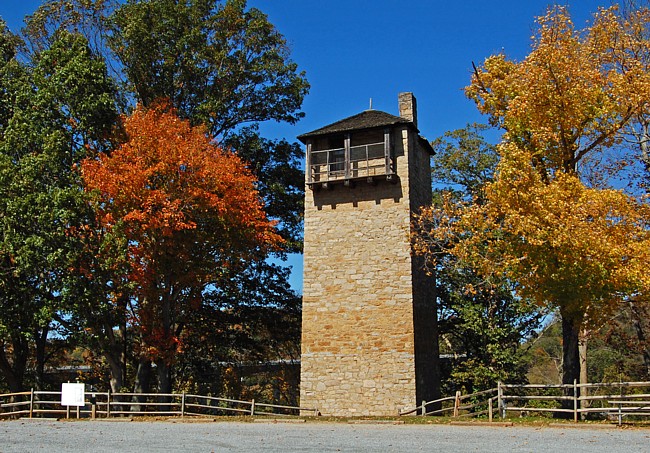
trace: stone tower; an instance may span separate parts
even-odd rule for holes
[[[429,143],[418,134],[416,101],[412,93],[400,93],[399,98],[400,117],[374,110],[368,110],[298,137],[306,146],[306,174],[303,307],[300,405],[316,408],[324,415],[396,415],[398,410],[438,396],[438,356],[434,282],[422,271],[417,259],[412,256],[409,237],[411,214],[431,201],[430,155],[433,151]]]

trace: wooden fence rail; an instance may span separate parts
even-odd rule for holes
[[[572,384],[537,385],[499,384],[496,388],[465,395],[458,392],[453,396],[430,401],[423,401],[419,406],[399,411],[399,415],[448,415],[454,417],[474,417],[487,414],[492,422],[495,402],[498,416],[505,419],[508,411],[524,415],[533,413],[557,413],[572,414],[574,422],[587,417],[588,413],[595,413],[601,417],[616,417],[620,425],[624,417],[650,417],[650,382],[587,383],[582,385],[576,382]]]
[[[70,418],[72,410],[77,418],[84,417],[142,416],[213,416],[234,414],[255,416],[260,415],[285,416],[304,414],[318,414],[318,409],[262,403],[253,400],[249,401],[190,394],[130,393],[85,392],[84,406],[76,407],[62,406],[60,391],[32,391],[27,392],[0,394],[0,418],[52,416]]]

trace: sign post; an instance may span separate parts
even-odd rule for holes
[[[77,418],[79,418],[79,412],[81,407],[85,405],[85,384],[81,383],[62,383],[61,396],[61,405],[67,406],[67,414],[69,414],[70,406],[77,406]]]

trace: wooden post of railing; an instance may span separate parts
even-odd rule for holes
[[[312,168],[311,160],[312,162],[312,146],[311,139],[309,139],[306,146],[306,161],[305,168],[307,175],[307,180],[309,183],[313,182]]]
[[[489,422],[492,422],[493,420],[493,399],[491,396],[488,400],[488,408]]]
[[[392,171],[391,170],[391,148],[390,144],[391,138],[391,130],[387,127],[384,131],[384,148],[385,170],[385,175],[391,175]]]
[[[96,404],[97,402],[96,397],[96,393],[92,392],[94,393],[91,393],[90,401],[91,405],[91,419],[94,420],[96,419],[96,411],[97,407]],[[91,390],[93,390],[93,388],[91,385]]]
[[[252,399],[251,404],[251,408],[250,415],[253,416],[254,416],[255,406],[255,401],[256,400]]]
[[[577,423],[578,419],[578,392],[577,381],[578,380],[574,379],[573,388],[573,392],[574,412],[574,423]]]
[[[106,416],[108,418],[110,418],[111,414],[111,392],[110,387],[107,392],[107,397]]]
[[[457,417],[459,416],[459,412],[460,402],[461,393],[460,391],[456,391],[454,403],[454,406],[453,417]]]
[[[182,392],[181,405],[181,417],[184,417],[185,407],[185,392]]]
[[[499,380],[497,390],[497,401],[498,405],[497,405],[500,416],[502,419],[505,418],[505,409],[503,401],[503,393],[502,384]]]
[[[30,396],[29,415],[30,420],[33,416],[34,402],[34,390],[35,389],[31,388]]]
[[[622,404],[618,403],[618,425],[621,426],[622,424],[622,415],[623,417],[622,410]],[[624,394],[622,383],[621,379],[619,382],[619,386],[620,400],[621,402],[623,400]]]
[[[426,415],[426,400],[422,400],[421,405],[421,415],[424,416]]]
[[[351,171],[350,167],[351,165],[351,137],[350,133],[347,133],[344,140],[344,176],[346,180],[350,178]]]

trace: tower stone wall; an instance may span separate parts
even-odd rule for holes
[[[305,211],[303,309],[300,403],[302,407],[316,408],[324,415],[395,415],[401,409],[414,406],[423,399],[432,399],[436,393],[437,365],[437,339],[433,282],[420,270],[420,266],[412,256],[409,236],[412,213],[431,200],[429,154],[413,123],[396,125],[392,130],[395,159],[396,182],[381,181],[374,185],[361,181],[349,187],[340,185],[321,190],[306,190]]]

